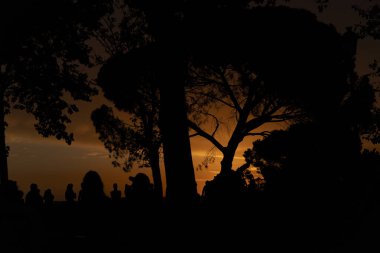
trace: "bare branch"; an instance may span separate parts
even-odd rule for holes
[[[235,107],[227,102],[214,96],[208,95],[210,94],[198,92],[189,91],[186,93],[191,94],[192,94],[206,97],[221,103],[231,108],[235,109]]]
[[[245,103],[240,113],[240,117],[238,121],[239,126],[240,125],[243,125],[246,121],[248,118],[249,114],[251,111],[256,105],[255,101],[253,101],[254,93],[254,91],[252,87],[250,87],[248,93]]]
[[[270,135],[270,132],[268,131],[262,131],[264,132],[256,133],[247,133],[246,136],[259,136],[266,137]]]
[[[232,89],[231,88],[229,83],[225,76],[225,72],[224,70],[219,72],[221,76],[222,82],[221,81],[222,86],[225,90],[229,96],[229,97],[233,103],[238,113],[241,114],[242,112],[242,108],[241,108],[239,103],[238,103],[237,99],[234,94]]]
[[[265,115],[271,116],[274,117],[276,117],[272,115],[274,114],[283,107],[280,105],[273,105],[273,108],[270,109],[270,104],[266,107],[268,108],[264,108],[263,113]]]
[[[255,118],[250,120],[246,123],[243,131],[245,134],[246,135],[253,130],[257,128],[270,121],[271,119],[271,117],[269,116],[260,116],[262,117]]]
[[[218,118],[214,115],[209,113],[204,113],[207,115],[212,117],[213,118],[214,118],[216,125],[216,126],[212,134],[211,135],[213,138],[218,129],[220,125]]]
[[[290,120],[290,118],[288,119],[283,119],[271,120],[267,123],[276,123],[283,122],[289,120]]]
[[[275,120],[283,120],[281,121],[290,120],[301,116],[303,115],[300,111],[296,112],[298,111],[294,112],[284,113],[283,114],[275,115],[271,115],[272,120],[274,119]],[[272,122],[274,121],[270,121]]]
[[[189,127],[198,133],[198,135],[203,137],[208,140],[217,148],[222,152],[224,152],[225,148],[211,135],[206,132],[202,129],[196,124],[190,120],[188,120]]]
[[[189,74],[194,76],[192,83],[195,84],[222,84],[222,82],[215,79],[205,77],[204,75],[198,74],[200,73],[194,70],[190,69],[191,73]]]
[[[220,124],[220,122],[218,118],[213,114],[209,113],[205,111],[194,111],[197,112],[200,114],[202,114],[206,116],[212,117],[214,120],[216,125],[214,130],[212,134],[211,135],[213,138],[215,134],[219,128]],[[198,122],[198,126],[200,125]]]
[[[196,133],[189,135],[189,138],[195,137],[201,135],[199,133]]]
[[[244,172],[244,171],[250,167],[250,163],[246,162],[246,163],[242,165],[238,168],[236,170],[237,173],[240,174]]]

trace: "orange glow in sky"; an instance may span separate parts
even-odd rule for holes
[[[75,192],[79,192],[81,180],[88,170],[96,170],[103,179],[105,192],[108,196],[113,183],[118,183],[119,189],[123,191],[125,183],[130,183],[129,177],[139,172],[150,174],[150,169],[135,169],[127,173],[118,168],[112,167],[110,159],[102,144],[98,139],[90,119],[91,111],[103,103],[111,104],[101,97],[96,97],[92,103],[79,103],[80,112],[74,116],[70,129],[74,132],[75,140],[70,147],[62,141],[58,141],[53,138],[44,139],[36,133],[33,127],[34,118],[22,112],[14,111],[6,119],[8,126],[6,132],[7,144],[10,148],[9,165],[9,178],[17,181],[25,196],[31,183],[38,183],[42,195],[47,188],[51,188],[57,200],[62,200],[67,183],[73,183]],[[350,1],[331,1],[327,10],[318,16],[321,21],[335,24],[338,31],[343,32],[345,27],[359,22],[357,16],[350,7]],[[359,41],[357,60],[358,73],[366,73],[368,69],[367,65],[380,55],[380,46],[378,41],[368,39]],[[215,162],[206,169],[195,170],[198,188],[200,194],[206,180],[212,179],[219,171],[220,153],[215,153]],[[212,146],[206,141],[199,137],[191,138],[194,167],[201,163],[205,156]],[[242,154],[252,143],[252,139],[247,138],[238,148],[234,163],[234,169],[244,162]],[[297,7],[304,7],[316,13],[316,5],[305,6],[305,0],[292,0],[291,5]],[[164,172],[162,170],[163,182],[165,188]]]
[[[8,117],[7,142],[10,147],[9,166],[9,173],[10,179],[17,181],[20,189],[26,194],[31,183],[37,183],[40,189],[42,194],[47,188],[51,188],[57,200],[63,200],[65,188],[68,183],[73,183],[75,192],[79,192],[80,184],[85,173],[90,170],[94,170],[98,172],[103,180],[105,193],[108,195],[112,188],[112,183],[118,183],[119,189],[123,191],[125,183],[131,183],[128,178],[139,172],[143,172],[151,176],[150,168],[137,168],[133,169],[129,172],[125,172],[120,168],[115,168],[111,165],[111,161],[102,143],[98,140],[94,129],[89,118],[91,110],[88,110],[91,104],[86,104],[81,114],[76,116],[73,121],[74,128],[75,140],[70,146],[62,141],[55,140],[54,138],[43,138],[37,134],[33,128],[33,118],[19,111]],[[209,168],[195,169],[196,181],[197,179],[198,192],[201,193],[206,180],[212,179],[220,170],[220,161],[222,157],[217,151],[214,155],[216,161],[207,167]],[[191,139],[194,167],[196,168],[204,159],[208,152],[212,147],[207,141],[199,137],[195,137]],[[247,148],[251,146],[252,140],[246,140],[239,148],[236,153],[236,158],[234,164],[234,169],[244,163],[243,153]],[[162,165],[162,173],[164,188],[165,186],[165,173]]]

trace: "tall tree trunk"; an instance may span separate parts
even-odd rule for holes
[[[0,99],[1,97],[0,106],[0,184],[4,183],[8,181],[8,172],[7,155],[7,151],[5,137],[5,111],[3,99],[4,95],[3,92],[0,92]]]
[[[251,108],[249,100],[250,101],[251,101],[253,96],[253,90],[251,89],[250,88],[247,101],[244,106],[242,111],[239,115],[239,119],[226,148],[223,153],[223,158],[221,162],[221,174],[226,175],[230,174],[232,171],[232,165],[236,151],[239,145],[243,140],[245,136],[244,131],[245,133],[245,126],[250,113],[250,108]]]
[[[152,18],[155,29],[159,54],[159,65],[160,81],[159,85],[160,93],[160,129],[163,141],[164,160],[167,186],[166,191],[166,195],[167,203],[171,206],[190,206],[195,203],[197,196],[197,190],[191,151],[188,126],[187,121],[187,112],[184,85],[185,87],[185,71],[187,67],[183,37],[182,32],[181,22],[175,11],[173,11],[171,2],[163,2],[156,6],[161,9],[156,11],[158,15]]]
[[[223,158],[221,162],[221,172],[219,173],[226,175],[230,174],[232,170],[232,165],[237,148],[242,139],[243,138],[238,138],[233,135],[230,140],[228,144],[228,145],[223,153]]]
[[[183,65],[180,58],[168,56],[170,64],[167,64],[163,70],[164,74],[160,89],[160,125],[163,142],[164,159],[167,187],[166,192],[167,204],[176,206],[191,205],[195,202],[197,195],[197,191],[189,137],[189,131],[187,123],[187,113],[184,86]]]
[[[226,152],[224,152],[222,161],[221,162],[221,169],[220,173],[226,175],[228,175],[232,170],[232,164],[234,157],[235,151],[229,149],[228,148]]]
[[[159,203],[162,203],[163,197],[162,181],[161,176],[159,161],[159,152],[158,150],[154,150],[152,149],[151,151],[150,160],[152,172],[153,181],[154,185],[154,192],[156,199]]]

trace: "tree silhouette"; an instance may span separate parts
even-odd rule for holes
[[[366,38],[371,38],[376,40],[380,40],[380,5],[376,3],[374,3],[365,8],[364,8],[359,5],[354,5],[353,7],[364,21],[358,24],[353,28],[359,38],[365,39]],[[363,76],[363,84],[359,87],[360,91],[359,93],[366,93],[369,101],[375,102],[379,95],[379,86],[376,82],[380,75],[380,69],[377,58],[369,65],[371,72]],[[366,117],[372,120],[368,121],[367,122],[365,138],[369,140],[374,143],[380,143],[380,131],[379,127],[380,123],[380,112],[379,105],[372,107],[371,111],[372,117]],[[358,98],[363,100],[366,98],[362,96],[355,96]],[[363,104],[368,106],[368,100]],[[370,86],[374,87],[372,90]]]
[[[108,86],[112,88],[116,88],[113,93],[117,95],[120,86],[130,85],[130,91],[134,88],[138,88],[141,82],[154,80],[150,85],[155,85],[159,91],[160,100],[159,109],[159,121],[160,133],[162,136],[167,185],[167,197],[170,203],[193,203],[196,197],[196,186],[192,162],[188,130],[186,119],[186,109],[184,91],[184,63],[181,51],[181,47],[184,43],[177,43],[179,39],[176,14],[172,8],[171,4],[178,5],[174,3],[165,3],[158,5],[155,3],[147,1],[139,2],[129,1],[130,6],[140,11],[139,13],[143,15],[144,26],[148,26],[147,36],[151,37],[153,42],[148,45],[143,45],[138,48],[130,48],[128,52],[120,56],[116,56],[119,60],[119,67],[109,67],[106,75],[106,64],[103,72],[103,79],[100,75],[98,80],[109,78],[112,80],[104,83],[103,87]],[[123,68],[123,64],[131,68]],[[136,66],[132,63],[135,59]],[[111,81],[117,82],[113,85]],[[164,64],[162,59],[166,59]],[[117,63],[115,59],[112,63]],[[131,101],[124,100],[128,103]],[[179,5],[183,5],[182,1]]]
[[[338,105],[347,86],[345,79],[349,73],[344,66],[345,59],[342,49],[343,41],[334,28],[319,22],[314,15],[306,11],[280,7],[270,7],[248,10],[221,10],[210,15],[206,12],[194,16],[194,20],[189,21],[193,29],[189,36],[191,50],[194,45],[192,68],[190,74],[190,81],[194,84],[188,93],[192,110],[195,114],[194,121],[190,121],[190,127],[195,131],[194,135],[198,135],[207,139],[222,152],[221,173],[229,173],[232,169],[232,162],[239,144],[246,136],[264,136],[269,134],[261,127],[269,123],[288,122],[305,120],[310,116],[321,117],[332,112]],[[225,146],[215,137],[223,120],[227,121],[232,132]],[[216,128],[211,133],[203,130],[199,123],[215,121]],[[325,97],[322,104],[320,97]]]
[[[359,34],[362,38],[368,36],[373,38],[374,39],[380,39],[380,7],[378,3],[372,3],[367,7],[363,7],[359,5],[355,4],[353,7],[357,12],[363,19],[364,23],[362,22],[358,24],[357,24],[355,28],[358,29]]]
[[[91,66],[90,55],[90,49],[86,42],[89,38],[89,31],[97,27],[97,19],[107,10],[101,0],[89,6],[84,3],[75,1],[60,1],[53,3],[43,0],[38,0],[33,2],[20,0],[1,4],[2,13],[1,17],[0,64],[0,182],[5,182],[8,177],[7,156],[8,150],[5,143],[5,131],[6,125],[5,116],[15,109],[19,109],[32,114],[36,119],[35,127],[38,133],[45,137],[54,136],[58,139],[64,139],[69,145],[73,140],[73,134],[66,131],[66,126],[70,121],[70,115],[79,110],[71,100],[80,100],[89,101],[91,96],[95,94],[95,89],[91,87],[86,75],[79,70],[80,65]]]
[[[145,101],[143,99],[138,103],[143,105],[143,107],[136,106],[132,115],[132,124],[127,124],[112,114],[112,109],[104,105],[92,113],[92,119],[97,131],[99,134],[99,138],[104,144],[107,149],[115,159],[113,162],[114,166],[121,166],[119,160],[124,159],[123,169],[127,171],[131,169],[134,164],[138,164],[139,167],[151,167],[153,178],[156,197],[160,200],[162,199],[162,184],[159,160],[161,143],[159,133],[157,129],[157,114],[154,106],[150,107],[144,106],[149,104],[141,104]]]
[[[348,226],[348,219],[353,224],[360,222],[362,211],[362,206],[366,206],[369,199],[368,195],[373,194],[374,185],[372,177],[377,178],[376,161],[377,153],[363,149],[363,140],[369,136],[373,136],[372,127],[374,123],[373,110],[377,106],[374,97],[374,87],[369,83],[369,79],[365,76],[356,80],[341,102],[341,106],[334,113],[335,117],[318,118],[306,123],[292,125],[286,130],[275,131],[262,140],[255,141],[252,148],[245,153],[247,160],[260,169],[266,181],[265,190],[270,198],[274,198],[279,203],[286,204],[292,203],[294,210],[301,207],[308,214],[318,217],[312,227],[329,226],[329,233],[326,233],[326,240],[337,244],[338,239],[332,239],[338,233],[345,237],[350,238],[355,234],[355,228]],[[335,220],[335,226],[330,222]],[[358,180],[359,174],[363,179]]]
[[[323,117],[311,117],[307,123],[297,124],[288,128],[287,130],[275,131],[263,139],[254,142],[254,148],[247,151],[245,155],[248,162],[262,168],[263,174],[270,178],[284,168],[295,167],[294,164],[305,164],[309,161],[319,161],[308,166],[317,169],[328,163],[333,169],[329,169],[329,176],[336,178],[341,177],[345,178],[349,181],[354,179],[349,177],[355,175],[355,171],[354,167],[358,165],[362,150],[363,140],[370,140],[373,144],[377,144],[378,127],[377,106],[377,102],[375,94],[375,88],[366,74],[359,78],[355,72],[348,76],[354,77],[349,83],[349,88],[341,99],[339,108],[331,108],[331,112]],[[314,173],[307,169],[293,173]],[[292,175],[293,178],[297,178],[302,181],[300,177]],[[327,145],[326,140],[330,143]],[[354,68],[354,64],[350,65]]]
[[[160,138],[158,128],[158,98],[157,87],[152,86],[153,82],[147,76],[145,80],[141,79],[136,83],[126,80],[121,74],[124,70],[132,67],[142,75],[150,75],[147,72],[143,73],[145,62],[136,54],[129,63],[123,61],[123,53],[142,46],[149,42],[149,36],[144,29],[143,18],[139,16],[138,11],[125,4],[123,0],[111,0],[104,3],[111,10],[99,19],[99,27],[90,33],[93,45],[93,53],[96,57],[97,63],[103,66],[98,76],[97,85],[101,87],[105,97],[114,103],[117,109],[126,113],[128,119],[124,122],[113,115],[113,109],[104,105],[93,112],[91,117],[99,137],[114,160],[112,164],[116,167],[121,167],[128,172],[136,163],[140,167],[151,167],[154,181],[157,198],[162,199],[162,183],[159,165]],[[127,85],[120,80],[127,81]],[[139,75],[135,73],[135,78]],[[135,66],[137,64],[141,69]]]
[[[151,38],[137,48],[128,48],[128,52],[114,56],[114,65],[108,68],[110,73],[102,75],[104,80],[111,79],[102,86],[112,86],[111,82],[122,84],[127,83],[136,90],[140,81],[153,81],[152,85],[157,85],[160,96],[160,127],[163,143],[165,166],[169,193],[172,187],[182,189],[173,191],[178,193],[186,188],[189,196],[194,184],[185,113],[184,91],[185,83],[195,85],[200,84],[196,93],[200,93],[212,102],[216,101],[239,113],[238,123],[227,147],[223,147],[211,134],[207,133],[195,122],[190,122],[190,126],[200,135],[205,137],[224,153],[222,171],[231,171],[232,161],[237,147],[246,135],[263,135],[252,131],[268,122],[285,121],[299,116],[299,104],[303,103],[304,110],[312,110],[327,86],[314,84],[336,84],[329,88],[330,97],[326,99],[325,109],[335,102],[334,97],[340,96],[345,77],[342,70],[340,54],[340,38],[333,28],[319,23],[313,15],[304,11],[289,10],[285,8],[259,8],[251,11],[246,8],[246,1],[215,1],[204,3],[200,1],[155,3],[151,1],[127,1],[129,5],[141,11],[142,21],[146,28],[146,37]],[[192,98],[196,103],[194,112],[198,112],[199,96]],[[256,1],[260,4],[273,5],[272,1]],[[307,80],[316,90],[303,85]],[[252,39],[249,31],[255,31],[256,36]],[[202,111],[207,117],[216,115]],[[114,94],[122,96],[116,87]],[[274,21],[279,16],[282,22]],[[186,184],[176,185],[185,180]],[[287,39],[279,44],[279,39]],[[190,79],[187,75],[191,67]],[[161,60],[166,58],[165,65]],[[316,77],[310,81],[310,76]],[[324,106],[319,102],[319,108]],[[209,86],[205,87],[205,80]],[[332,73],[333,68],[337,73]]]

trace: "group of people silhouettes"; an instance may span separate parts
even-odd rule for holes
[[[41,190],[36,183],[31,183],[28,191],[24,194],[19,188],[16,181],[9,180],[4,183],[0,184],[0,233],[7,235],[1,239],[0,252],[70,252],[71,248],[85,249],[84,253],[91,249],[95,252],[101,248],[108,251],[114,240],[121,237],[130,238],[144,223],[147,228],[151,222],[151,216],[143,215],[147,212],[153,212],[160,209],[158,203],[154,201],[153,187],[148,176],[142,173],[130,177],[131,183],[125,185],[124,193],[115,182],[109,192],[105,192],[103,182],[99,174],[95,171],[88,171],[84,176],[79,188],[72,183],[67,184],[64,194],[64,200],[57,200],[51,189]],[[127,226],[133,230],[123,230]]]
[[[109,197],[105,195],[103,183],[99,174],[95,171],[88,171],[85,175],[82,182],[80,190],[78,194],[74,191],[74,185],[70,182],[66,188],[64,197],[67,204],[82,203],[98,203],[107,202],[118,203],[124,201],[133,204],[141,204],[153,201],[153,187],[148,176],[143,173],[139,173],[135,176],[130,177],[132,184],[125,184],[124,193],[124,197],[118,187],[118,183],[114,183]],[[39,208],[43,206],[52,206],[54,202],[55,198],[51,189],[46,189],[42,195],[40,190],[37,184],[32,183],[29,190],[23,200],[24,193],[18,189],[17,182],[10,180],[8,182],[0,185],[0,202],[11,203],[24,203],[26,206],[34,208]]]

